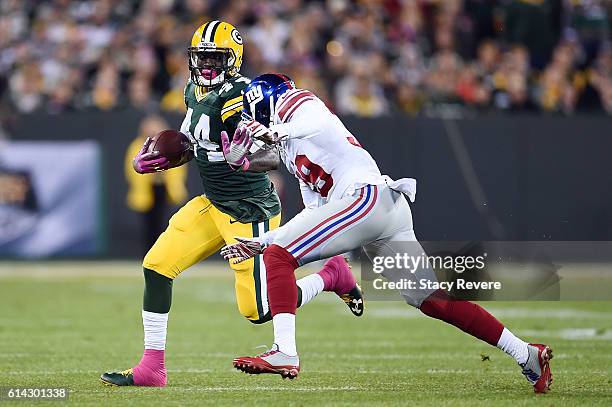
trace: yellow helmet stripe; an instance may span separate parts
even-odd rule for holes
[[[219,25],[219,21],[218,20],[214,20],[214,21],[208,23],[204,31],[204,34],[202,38],[204,43],[205,42],[214,42],[214,37],[216,30]]]

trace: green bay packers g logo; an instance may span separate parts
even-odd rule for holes
[[[233,40],[237,43],[241,45],[243,44],[243,41],[239,32],[235,29],[233,29],[231,33],[231,36]]]

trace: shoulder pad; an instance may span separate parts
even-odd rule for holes
[[[224,99],[233,98],[237,96],[241,96],[243,91],[250,82],[250,79],[240,76],[239,77],[235,77],[230,80],[225,82],[219,89],[219,96]]]
[[[289,121],[297,108],[305,102],[311,100],[318,100],[318,98],[310,91],[303,89],[294,89],[285,93],[277,103],[276,107],[277,111],[277,115],[281,123],[285,123]]]

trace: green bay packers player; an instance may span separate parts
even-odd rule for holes
[[[229,141],[237,131],[241,119],[242,105],[242,92],[250,81],[239,74],[243,56],[243,44],[239,31],[228,22],[212,21],[201,25],[194,34],[188,52],[190,77],[185,88],[186,115],[180,129],[195,145],[195,159],[201,176],[204,194],[194,198],[173,215],[166,230],[162,233],[143,260],[145,286],[142,316],[144,328],[145,350],[140,362],[133,368],[119,372],[105,373],[100,377],[104,384],[123,386],[166,386],[165,351],[167,323],[171,302],[173,280],[184,270],[215,253],[224,245],[235,243],[235,236],[256,237],[280,225],[280,201],[265,171],[278,165],[278,154],[273,151],[248,149],[237,164],[226,157],[234,156],[243,147],[238,139]],[[256,256],[245,263],[229,264],[235,273],[235,293],[239,312],[254,324],[271,320],[267,299],[266,272],[261,256]],[[340,258],[333,258],[328,261],[321,271],[297,281],[300,296],[298,305],[303,305],[324,289],[322,275],[329,276],[344,287],[349,279],[356,288],[350,293],[339,293],[355,315],[360,315],[363,308],[354,308],[354,298],[360,300],[361,295],[346,261]],[[147,153],[149,138],[134,160],[134,169],[141,174],[169,169],[169,160],[156,152]]]

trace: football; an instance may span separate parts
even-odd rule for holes
[[[194,157],[193,146],[188,137],[179,131],[171,129],[167,129],[160,132],[152,137],[152,141],[149,146],[148,151],[149,152],[157,151],[170,160],[171,167],[176,167],[184,164],[191,160]]]

